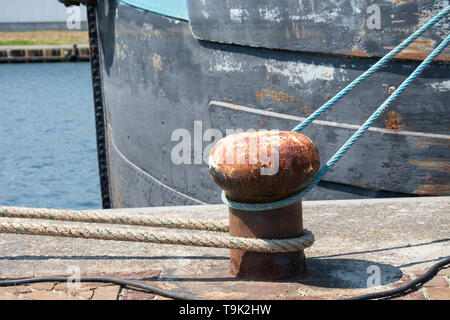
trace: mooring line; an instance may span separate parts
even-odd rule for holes
[[[7,218],[0,219],[0,233],[63,237],[121,241],[140,242],[194,246],[233,249],[238,249],[253,252],[275,253],[276,252],[292,252],[302,250],[310,246],[314,243],[314,237],[312,233],[305,229],[302,235],[298,237],[286,239],[258,239],[238,237],[232,237],[226,234],[220,235],[209,233],[206,235],[201,233],[185,232],[155,232],[147,228],[124,228],[108,226],[92,226],[66,225],[43,222],[11,221]]]
[[[18,207],[0,206],[0,217],[15,218],[54,220],[76,222],[99,223],[156,227],[196,230],[214,231],[221,232],[229,232],[228,222],[224,221],[201,219],[196,219],[162,215],[152,215],[144,214],[138,210],[134,213],[112,212],[109,210],[93,210],[85,211],[58,209],[36,208]]]

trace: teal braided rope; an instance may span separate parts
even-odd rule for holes
[[[329,109],[342,98],[351,90],[371,75],[382,67],[400,52],[420,36],[422,33],[430,28],[450,12],[450,5],[443,10],[415,32],[405,40],[399,45],[387,54],[374,65],[357,78],[332,98],[314,112],[293,129],[291,130],[295,132],[299,132],[312,122],[314,120]]]
[[[373,123],[397,98],[411,83],[442,51],[450,42],[450,36],[447,36],[446,38],[402,83],[395,91],[364,123],[330,159],[322,168],[311,183],[305,188],[295,195],[289,197],[275,202],[254,204],[248,203],[241,203],[232,201],[226,198],[224,191],[222,194],[222,199],[224,203],[233,208],[249,211],[257,211],[274,209],[284,207],[299,200],[311,190],[338,160],[340,160],[345,153],[367,130]]]

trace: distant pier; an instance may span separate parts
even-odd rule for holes
[[[0,46],[0,63],[36,62],[56,62],[79,61],[89,61],[89,44],[83,44],[77,45],[28,45],[6,46]]]

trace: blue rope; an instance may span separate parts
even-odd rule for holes
[[[322,168],[311,183],[305,188],[298,193],[289,197],[278,201],[267,203],[256,203],[258,204],[236,202],[229,200],[226,196],[225,192],[222,192],[222,201],[230,207],[242,210],[251,211],[257,211],[275,209],[284,207],[297,201],[303,197],[313,188],[314,188],[321,179],[338,160],[340,160],[345,153],[367,130],[373,123],[397,98],[411,83],[419,75],[450,42],[450,36],[447,36],[445,40],[421,63],[395,91],[364,123],[330,159]],[[445,10],[440,13],[448,13],[450,9],[449,5]],[[304,128],[307,124],[301,127]],[[344,96],[342,95],[338,100]],[[301,123],[303,124],[307,119]],[[352,84],[356,82],[355,80]]]
[[[450,12],[450,5],[443,10],[415,32],[405,40],[399,45],[387,54],[374,65],[357,78],[322,106],[304,120],[291,131],[299,132],[303,129],[319,116],[329,109],[337,102],[342,98],[351,90],[371,75],[378,70],[388,62],[411,43],[419,37],[422,33],[430,28],[446,15]]]

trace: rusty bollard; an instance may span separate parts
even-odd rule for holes
[[[252,203],[263,203],[277,201],[288,197],[298,192],[310,183],[314,178],[320,166],[319,154],[313,142],[304,135],[289,131],[260,131],[241,133],[230,135],[218,141],[211,151],[209,161],[209,169],[214,182],[225,191],[227,198],[235,202]],[[282,239],[300,236],[303,232],[302,211],[302,204],[300,200],[283,208],[260,211],[251,211],[229,208],[229,215],[230,235],[237,237]],[[292,277],[304,271],[305,258],[303,250],[294,252],[278,253],[261,253],[235,249],[230,249],[231,274],[236,277],[259,280],[277,280]]]

